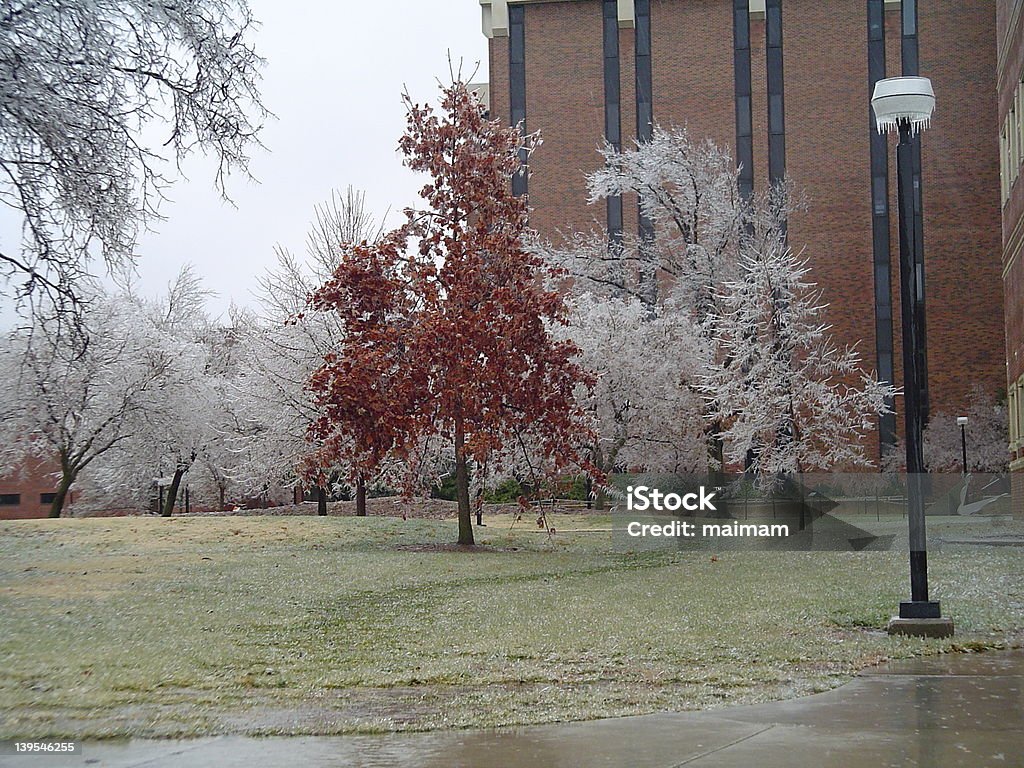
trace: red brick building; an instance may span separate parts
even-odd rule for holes
[[[965,411],[972,384],[979,383],[994,399],[1006,393],[1000,241],[998,118],[1006,108],[996,100],[996,0],[927,0],[917,9],[914,0],[589,0],[480,0],[489,47],[491,115],[511,124],[524,119],[528,130],[541,130],[545,143],[532,159],[528,187],[534,227],[553,241],[563,232],[603,227],[636,232],[640,224],[635,201],[623,200],[620,208],[586,205],[585,174],[600,166],[598,148],[606,138],[628,148],[652,124],[686,126],[692,134],[728,146],[741,166],[741,186],[758,188],[787,174],[806,195],[810,208],[789,221],[790,242],[812,260],[813,276],[830,304],[829,318],[839,341],[858,344],[864,358],[884,378],[901,382],[895,140],[877,135],[868,104],[875,80],[918,71],[932,80],[938,101],[932,128],[923,135],[920,167],[927,332],[928,403],[931,414]],[[892,443],[903,419],[897,415],[880,424],[880,443]],[[1022,58],[1018,35],[1012,80],[1018,85]],[[1016,186],[1016,222],[1024,209],[1024,190]],[[1020,1],[1000,0],[1001,24],[1005,25],[1003,5],[1020,9]],[[1020,321],[1022,303],[1010,304]],[[1015,373],[1024,373],[1023,353]]]
[[[1007,377],[1009,398],[1011,467],[1013,473],[1013,495],[1015,514],[1024,515],[1024,401],[1024,279],[1024,260],[1021,252],[1024,247],[1024,183],[1020,180],[1022,156],[1024,151],[1024,25],[1021,0],[999,0],[997,4],[997,70],[999,137],[1001,166],[1002,240],[1002,271],[1005,299]]]
[[[59,473],[59,465],[35,459],[28,459],[22,465],[8,469],[0,478],[0,520],[9,519],[44,518],[48,516],[57,485],[54,473]],[[69,496],[68,503],[73,500]]]

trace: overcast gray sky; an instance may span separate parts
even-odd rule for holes
[[[278,118],[267,123],[261,138],[267,149],[255,153],[250,167],[258,185],[237,177],[229,181],[229,192],[237,207],[221,202],[214,188],[211,166],[198,157],[184,167],[189,179],[180,179],[170,190],[171,201],[160,208],[166,219],[140,238],[137,249],[140,286],[146,294],[159,294],[184,263],[192,263],[216,296],[209,304],[214,313],[223,313],[232,301],[251,304],[257,276],[272,263],[275,243],[302,252],[314,207],[349,185],[366,191],[368,207],[380,217],[390,206],[394,212],[388,221],[395,223],[402,208],[413,203],[423,180],[402,167],[396,147],[405,122],[400,97],[404,85],[416,101],[437,101],[437,79],[448,81],[448,52],[456,63],[462,58],[467,76],[480,64],[475,80],[486,80],[486,38],[481,34],[479,4],[474,0],[391,0],[387,2],[249,0],[253,13],[262,25],[256,38],[258,51],[267,61],[262,89],[265,104]],[[6,211],[0,213],[0,243],[9,248],[20,239],[15,217]]]

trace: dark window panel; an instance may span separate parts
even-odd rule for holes
[[[781,0],[767,0],[766,7],[766,23],[767,45],[770,47],[782,47],[782,15]]]
[[[620,63],[618,38],[619,34],[617,8],[617,0],[603,0],[603,34],[605,115],[605,138],[617,149],[621,149],[621,108]],[[610,246],[617,246],[622,240],[623,215],[621,197],[608,197],[606,201],[606,225]]]
[[[752,87],[750,43],[750,17],[749,0],[734,0],[734,82],[736,125],[736,160],[739,171],[738,188],[743,199],[750,199],[753,193],[753,174],[752,103],[751,99]]]
[[[608,230],[610,235],[616,235],[621,239],[623,224],[623,216],[622,201],[621,197],[610,197],[606,199],[607,208]]]
[[[775,185],[783,181],[786,172],[785,151],[784,78],[783,39],[783,26],[781,0],[766,0],[766,74],[768,95],[769,163],[769,183]]]
[[[509,6],[509,78],[510,100],[510,118],[512,125],[522,125],[522,131],[526,134],[526,77],[525,54],[525,7],[521,5]],[[525,169],[519,173],[515,174],[512,179],[512,190],[514,195],[525,195],[528,191],[528,181]],[[521,156],[521,161],[524,165],[527,160],[525,150]]]

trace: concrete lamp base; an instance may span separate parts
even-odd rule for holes
[[[909,618],[893,617],[888,624],[887,630],[889,635],[899,635],[932,638],[945,638],[952,637],[954,633],[954,624],[952,618]]]

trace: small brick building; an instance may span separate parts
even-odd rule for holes
[[[23,464],[6,470],[0,477],[0,520],[7,519],[44,518],[49,515],[57,484],[54,473],[59,471],[59,465],[36,459],[27,459]]]
[[[995,400],[1006,392],[999,196],[998,106],[996,96],[996,0],[927,0],[917,9],[907,0],[480,0],[489,47],[491,115],[510,124],[524,119],[528,131],[541,130],[545,142],[532,159],[528,186],[533,226],[553,241],[566,231],[619,226],[615,213],[604,205],[586,205],[585,174],[600,166],[598,150],[606,136],[627,148],[654,124],[686,126],[692,134],[728,147],[743,168],[740,183],[758,188],[787,174],[805,194],[810,208],[790,220],[790,241],[812,260],[812,277],[824,291],[836,337],[842,343],[857,344],[866,363],[898,386],[901,378],[895,140],[876,133],[868,102],[876,79],[918,71],[932,79],[938,103],[931,129],[923,134],[920,166],[929,412],[953,414],[964,410],[975,382]],[[621,228],[635,233],[639,225],[635,200],[623,199]],[[878,445],[891,443],[901,429],[901,414],[880,424]],[[1024,197],[1020,184],[1015,189],[1019,223]],[[1020,45],[1012,79],[1019,83]],[[1019,346],[1021,327],[1008,324]],[[1007,291],[1017,317],[1022,307]]]

